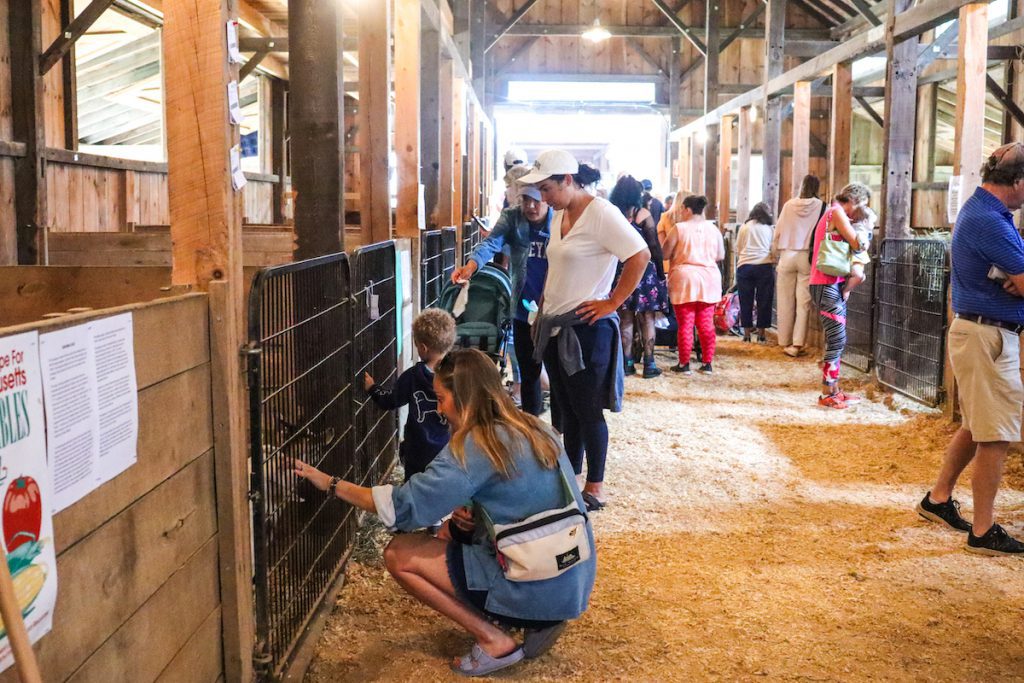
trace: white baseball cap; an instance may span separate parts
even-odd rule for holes
[[[504,163],[505,167],[511,167],[517,165],[528,163],[528,158],[526,152],[519,148],[511,148],[504,154]]]
[[[579,173],[579,165],[575,157],[567,151],[555,149],[541,151],[533,165],[533,170],[527,175],[519,179],[520,183],[529,184],[538,183],[552,176],[573,175]]]

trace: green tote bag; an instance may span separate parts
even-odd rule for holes
[[[820,245],[817,257],[816,268],[824,274],[836,277],[844,277],[850,274],[852,253],[849,243],[842,239],[834,239],[831,233],[827,232]]]

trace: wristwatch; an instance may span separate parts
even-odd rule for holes
[[[336,497],[336,488],[341,479],[337,476],[333,476],[330,480],[328,491],[331,497]]]

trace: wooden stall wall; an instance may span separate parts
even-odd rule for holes
[[[17,263],[17,249],[15,227],[14,196],[14,163],[12,158],[0,155],[0,264]],[[13,137],[11,89],[10,52],[9,37],[7,30],[9,5],[3,1],[0,5],[0,79],[0,141],[11,142]]]
[[[189,681],[213,683],[223,677],[218,557],[219,534],[213,446],[209,309],[206,295],[190,295],[0,331],[0,335],[33,329],[45,332],[127,310],[133,313],[140,430],[137,464],[54,517],[59,587],[53,630],[35,646],[45,681]],[[13,667],[0,676],[0,683],[14,683],[18,678]],[[168,330],[174,330],[174,344],[167,343]]]

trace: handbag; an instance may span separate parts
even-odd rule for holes
[[[495,549],[499,565],[508,581],[521,582],[539,581],[557,577],[591,558],[591,552],[587,528],[587,516],[579,507],[563,472],[559,469],[563,490],[569,503],[563,507],[546,510],[511,524],[494,524],[483,506],[479,506]]]
[[[852,251],[848,242],[840,237],[826,233],[820,244],[817,257],[816,268],[823,274],[836,277],[844,277],[850,274],[851,267]]]

